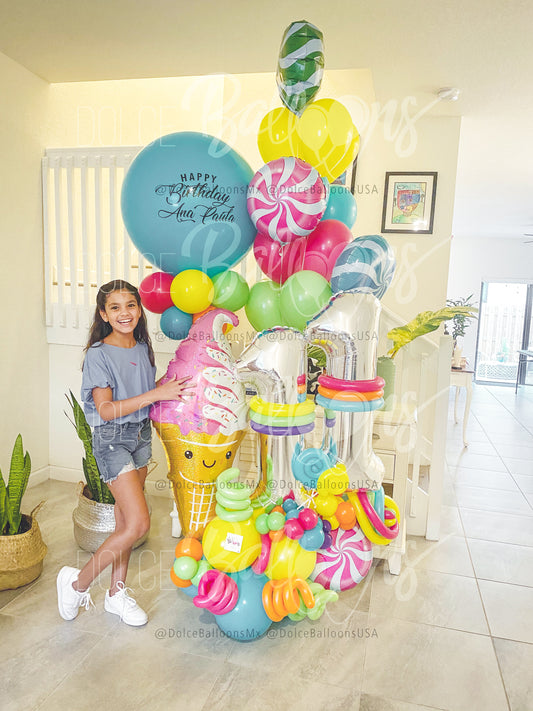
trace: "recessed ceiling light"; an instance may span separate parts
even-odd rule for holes
[[[436,93],[439,98],[444,101],[456,101],[459,97],[460,93],[460,89],[453,87],[444,87],[439,89]]]

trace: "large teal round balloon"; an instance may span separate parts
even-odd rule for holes
[[[230,573],[229,576],[237,582],[239,593],[237,605],[228,613],[223,615],[215,615],[216,623],[225,634],[238,641],[251,641],[260,637],[268,630],[272,622],[265,612],[262,602],[262,591],[264,586],[269,580],[264,574],[256,575],[250,567],[236,573]]]
[[[123,183],[121,203],[124,222],[133,243],[146,259],[163,271],[174,274],[187,269],[201,270],[211,276],[228,269],[240,261],[253,244],[256,233],[247,210],[247,188],[254,172],[245,160],[224,142],[206,134],[191,132],[180,132],[161,137],[144,148],[133,161]]]

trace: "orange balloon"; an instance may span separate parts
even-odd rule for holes
[[[279,505],[277,505],[273,507],[273,509],[269,512],[271,513],[275,512],[279,512],[285,515],[285,510]]]
[[[369,401],[379,399],[383,396],[383,389],[374,391],[364,392],[357,392],[345,390],[335,390],[319,386],[319,394],[328,399],[335,399],[345,401]]]
[[[177,576],[174,571],[172,567],[170,570],[170,576],[171,580],[177,587],[184,588],[188,587],[192,584],[190,580],[185,580]]]
[[[198,539],[187,537],[178,542],[175,549],[175,557],[178,558],[183,556],[187,556],[193,558],[199,562],[203,554],[202,544]]]
[[[274,531],[275,530],[269,531],[269,535],[272,542],[274,542],[281,541],[284,537],[285,535],[283,527],[281,529]]]
[[[349,530],[354,527],[356,521],[356,517],[355,510],[352,504],[348,501],[342,501],[337,508],[335,515],[338,521],[341,528],[345,530]]]

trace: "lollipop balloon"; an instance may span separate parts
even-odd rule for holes
[[[277,73],[277,83],[281,100],[290,111],[299,116],[317,93],[320,87],[324,68],[323,37],[322,33],[317,27],[306,21],[292,22],[285,32],[280,49]]]
[[[333,293],[346,292],[356,292],[373,294],[378,300],[384,295],[392,280],[395,270],[396,263],[393,250],[384,238],[380,235],[371,235],[357,238],[347,245],[338,258],[332,272],[331,284]]]
[[[318,224],[326,208],[328,194],[328,190],[321,179],[318,171],[302,160],[292,157],[283,157],[268,163],[255,174],[249,186],[247,202],[249,214],[257,230],[262,233],[281,243],[288,243],[313,231]]]

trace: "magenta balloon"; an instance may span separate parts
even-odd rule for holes
[[[307,238],[301,238],[293,241],[283,246],[280,243],[268,236],[258,233],[254,242],[253,250],[255,258],[262,272],[273,281],[279,284],[284,283],[294,272],[303,270],[304,255]]]
[[[303,264],[303,269],[316,272],[329,281],[336,261],[347,244],[351,242],[353,238],[352,234],[347,226],[338,220],[323,220],[307,239]]]
[[[139,292],[143,306],[151,312],[161,314],[174,305],[170,295],[170,286],[174,278],[174,275],[164,272],[157,271],[149,275],[144,278],[139,286]]]

